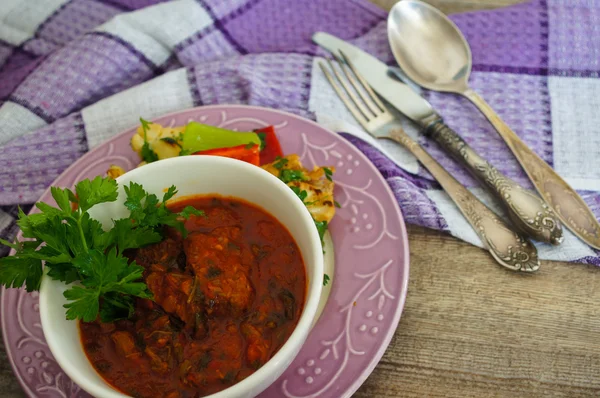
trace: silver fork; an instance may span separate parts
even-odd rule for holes
[[[513,230],[453,177],[416,142],[407,135],[397,122],[395,117],[377,96],[365,80],[358,72],[344,53],[340,52],[342,59],[335,54],[337,69],[330,60],[326,60],[329,66],[329,70],[323,61],[320,66],[329,82],[350,112],[366,131],[376,138],[393,140],[401,144],[415,156],[430,172],[454,202],[498,263],[511,270],[529,272],[538,271],[540,264],[535,246],[523,236]]]

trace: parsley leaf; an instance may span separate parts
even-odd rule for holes
[[[288,163],[289,162],[288,159],[282,158],[278,156],[275,160],[276,160],[273,164],[274,167],[279,170],[283,169]]]
[[[64,305],[67,309],[66,318],[70,320],[79,319],[83,320],[85,322],[91,322],[95,320],[98,314],[100,305],[99,296],[99,292],[94,290],[88,289],[78,286],[74,286],[63,293],[64,297],[71,302]]]
[[[28,216],[24,213],[19,206],[18,213],[18,217],[17,224],[21,230],[24,238],[35,238],[34,231],[35,227],[47,221],[47,215],[40,213],[35,213]]]
[[[185,219],[189,219],[192,215],[197,216],[205,216],[205,212],[201,210],[199,210],[191,206],[186,206],[182,211],[177,214]]]
[[[147,139],[147,132],[150,128],[150,123],[142,118],[140,118],[140,123],[141,123],[144,135],[144,143],[141,150],[141,155],[142,159],[148,163],[158,160],[158,156],[152,149]]]
[[[25,285],[28,292],[39,290],[42,274],[42,264],[41,260],[32,258],[22,258],[15,256],[6,257],[0,258],[0,281],[4,286],[17,288]]]
[[[146,196],[146,192],[141,185],[131,181],[129,186],[124,186],[124,188],[127,198],[124,203],[125,207],[130,210],[131,214],[130,217],[134,220],[138,220],[142,214],[143,210],[142,200]]]
[[[98,176],[92,180],[87,179],[80,182],[76,185],[76,191],[79,207],[81,212],[85,212],[95,205],[106,202],[111,202],[117,200],[117,182],[111,178],[103,178]]]
[[[341,208],[341,207],[340,203],[334,200],[334,204],[336,208]]]
[[[330,280],[330,278],[328,274],[324,274],[323,282],[323,286],[327,286]]]
[[[152,149],[149,143],[148,142],[144,142],[144,143],[141,150],[141,156],[144,162],[150,163],[159,160],[157,155]]]
[[[103,297],[103,304],[100,309],[100,317],[102,322],[109,322],[121,319],[126,319],[132,316],[135,310],[134,307],[134,301],[133,297],[111,292],[112,293],[106,293]]]
[[[134,309],[134,297],[153,298],[142,278],[143,268],[125,257],[123,251],[132,248],[137,248],[161,241],[163,225],[170,225],[185,234],[183,219],[204,213],[188,206],[180,213],[173,213],[166,206],[166,202],[178,192],[174,186],[166,190],[161,203],[156,195],[147,193],[140,184],[132,183],[124,188],[127,195],[125,205],[130,211],[129,217],[113,221],[111,230],[104,231],[101,224],[89,215],[88,210],[97,204],[117,200],[117,183],[111,178],[98,177],[92,180],[81,181],[75,187],[75,194],[72,190],[53,187],[51,193],[58,207],[41,202],[36,204],[40,212],[28,216],[19,208],[18,224],[27,240],[13,243],[0,239],[0,244],[6,245],[17,251],[13,256],[0,258],[0,283],[7,287],[25,287],[29,291],[39,290],[43,273],[42,263],[48,270],[47,277],[63,281],[68,284],[79,282],[64,292],[66,299],[67,319],[80,319],[93,322],[98,316],[105,322],[130,316]]]
[[[67,237],[67,226],[59,216],[53,215],[50,217],[46,218],[45,222],[37,224],[34,229],[35,238],[46,243],[47,246],[61,253],[68,253],[69,248],[66,237]]]
[[[286,184],[292,181],[299,181],[306,180],[306,176],[304,174],[301,170],[295,170],[285,169],[281,171],[279,178]]]
[[[157,231],[150,227],[138,227],[137,229],[131,219],[127,218],[122,218],[124,219],[115,220],[112,229],[105,235],[105,239],[102,243],[98,243],[97,247],[104,248],[108,248],[116,245],[120,253],[128,249],[137,248],[162,241],[162,235]]]
[[[101,251],[94,249],[76,258],[73,264],[85,277],[81,282],[86,289],[76,285],[63,293],[66,299],[73,301],[64,305],[67,310],[67,319],[74,319],[79,318],[87,322],[95,320],[100,310],[100,298],[111,293],[114,299],[115,294],[122,294],[144,298],[152,297],[146,286],[143,282],[136,282],[142,278],[143,268],[135,263],[128,264],[127,258],[118,254],[114,247],[106,255]],[[106,305],[111,305],[109,300]]]
[[[142,128],[144,132],[145,135],[147,131],[150,127],[151,122],[149,122],[146,120],[140,117],[140,122],[142,126]],[[146,138],[145,136],[144,138]]]
[[[65,214],[69,215],[73,212],[70,201],[70,198],[74,197],[73,192],[68,189],[61,189],[57,187],[51,187],[51,192],[52,196],[55,200],[60,208]]]
[[[165,203],[176,195],[178,191],[177,190],[175,186],[170,186],[165,194],[164,194],[162,202]]]
[[[294,193],[298,196],[303,203],[304,203],[305,200],[308,194],[307,195],[307,191],[303,190],[300,190],[300,188],[296,186],[290,186],[290,187]]]
[[[12,243],[3,239],[0,239],[0,244],[10,247],[11,249],[18,250],[19,248],[19,244],[17,243]]]
[[[36,207],[45,215],[50,217],[51,216],[59,216],[62,214],[61,210],[42,202],[38,203],[36,203]]]
[[[315,219],[315,224],[317,228],[322,245],[324,245],[324,235],[328,228],[328,224],[327,221],[316,221]]]
[[[54,264],[49,268],[48,275],[50,277],[53,279],[62,281],[68,284],[72,283],[80,279],[81,277],[77,270],[73,267],[71,263],[65,263],[60,263]]]
[[[182,234],[183,238],[187,237],[187,231],[183,223],[180,218],[188,219],[190,215],[205,215],[200,210],[185,208],[180,214],[171,212],[166,206],[166,202],[178,192],[174,186],[170,187],[163,197],[163,201],[159,202],[157,195],[147,193],[138,183],[131,182],[129,187],[124,186],[127,197],[125,205],[131,212],[130,218],[134,220],[135,227],[149,227],[154,228],[163,225],[172,227]]]
[[[23,250],[19,253],[19,257],[24,258],[28,258],[42,260],[52,265],[57,264],[68,262],[72,260],[71,255],[67,253],[61,252],[46,245],[41,247],[36,251],[35,249],[27,250]]]
[[[333,174],[332,170],[326,167],[323,167],[324,172],[326,177],[329,181],[332,181],[332,174]]]

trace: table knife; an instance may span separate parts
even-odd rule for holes
[[[431,104],[395,76],[391,76],[388,66],[384,63],[351,44],[325,32],[317,32],[312,37],[313,41],[323,48],[337,55],[341,49],[373,89],[392,106],[419,126],[425,135],[431,137],[474,175],[478,179],[482,181],[495,198],[504,205],[514,225],[527,235],[537,240],[557,245],[563,241],[562,225],[553,210],[538,196],[533,192],[524,188],[503,174],[474,151],[458,134],[445,124],[441,116],[435,112]]]

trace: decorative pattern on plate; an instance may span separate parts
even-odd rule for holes
[[[403,220],[393,196],[380,174],[360,152],[341,137],[322,128],[315,123],[287,113],[255,107],[222,105],[196,108],[164,116],[154,120],[165,125],[184,124],[191,120],[243,131],[274,124],[285,153],[299,153],[304,163],[335,166],[336,196],[342,205],[330,226],[336,253],[336,273],[332,279],[332,291],[323,313],[295,360],[277,381],[263,393],[260,397],[301,397],[350,396],[368,376],[383,354],[397,326],[405,299],[408,279],[408,244]],[[40,323],[37,293],[29,294],[22,290],[2,290],[2,310],[0,317],[9,358],[17,376],[27,394],[32,397],[85,397],[89,396],[70,380],[55,362],[45,342]],[[83,156],[59,177],[53,185],[72,186],[76,181],[104,173],[111,163],[129,169],[133,168],[139,161],[128,145],[133,129],[117,136]],[[51,201],[51,194],[47,191],[40,200]]]

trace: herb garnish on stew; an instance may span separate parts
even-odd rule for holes
[[[134,312],[134,297],[147,298],[153,297],[141,280],[143,268],[124,257],[123,251],[162,241],[164,226],[170,226],[185,235],[183,220],[193,215],[202,215],[202,212],[190,206],[177,213],[171,212],[164,204],[177,193],[175,186],[171,186],[160,201],[156,195],[147,193],[140,185],[133,182],[125,188],[127,198],[124,204],[130,211],[130,217],[114,220],[112,228],[105,231],[97,220],[90,217],[89,210],[98,204],[115,201],[118,196],[116,180],[97,177],[92,180],[84,180],[75,185],[75,191],[52,187],[51,192],[58,208],[39,201],[35,206],[42,212],[29,215],[20,210],[18,224],[26,240],[13,243],[1,239],[0,242],[17,251],[13,256],[0,258],[0,283],[7,287],[26,287],[27,291],[39,290],[43,272],[42,261],[48,269],[48,277],[68,283],[80,282],[64,292],[67,301],[67,319],[80,319],[87,322],[95,320],[99,314],[103,322],[129,317]]]

